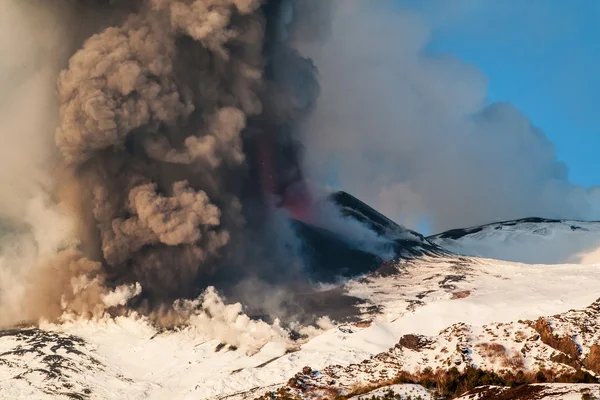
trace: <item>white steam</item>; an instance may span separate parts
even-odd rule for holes
[[[282,345],[286,348],[292,349],[329,329],[333,328],[334,324],[326,317],[319,318],[313,326],[303,326],[299,324],[291,324],[287,327],[281,326],[279,319],[270,324],[264,321],[252,319],[246,315],[240,303],[227,304],[214,287],[208,287],[198,299],[179,301],[174,304],[174,309],[179,312],[189,314],[185,325],[178,328],[174,334],[191,337],[203,341],[215,341],[223,345],[232,346],[236,349],[246,354],[251,355],[259,351],[269,343],[277,343]],[[126,315],[112,318],[105,314],[92,319],[82,318],[78,315],[65,313],[60,320],[60,324],[42,322],[41,326],[45,329],[82,333],[97,330],[98,326],[106,326],[113,330],[120,326],[130,325],[146,331],[149,336],[154,336],[163,332],[155,327],[148,318],[132,311]],[[137,286],[117,289],[109,296],[104,297],[106,302],[116,303],[135,295],[140,288]],[[294,340],[290,338],[291,329],[303,337],[299,340]]]
[[[50,175],[56,171],[55,152],[53,136],[58,113],[55,97],[56,77],[66,58],[70,40],[66,40],[66,20],[59,17],[58,9],[49,4],[26,0],[0,2],[0,112],[0,188],[0,326],[18,322],[23,318],[24,297],[32,280],[36,276],[40,258],[50,257],[60,250],[75,244],[74,234],[75,226],[62,205],[52,198],[53,182]]]
[[[47,58],[47,54],[59,54],[62,33],[56,17],[47,7],[33,7],[29,2],[1,1],[0,6],[0,82],[0,139],[3,143],[0,147],[0,186],[2,190],[0,194],[0,211],[3,216],[22,219],[26,212],[27,200],[39,194],[40,187],[48,181],[48,168],[52,157],[54,124],[57,118],[57,109],[55,99],[56,76],[60,67],[56,57]]]
[[[62,211],[60,206],[53,205],[46,196],[40,194],[29,199],[23,197],[23,218],[18,224],[8,220],[0,223],[0,327],[19,322],[24,318],[24,311],[26,294],[34,283],[38,276],[40,260],[53,256],[61,249],[72,246],[76,241],[73,234],[74,228],[71,219]]]
[[[326,181],[355,195],[398,222],[413,226],[421,219],[430,220],[436,231],[499,220],[534,216],[579,219],[600,219],[600,189],[588,189],[569,183],[567,167],[557,160],[553,145],[522,113],[509,104],[486,104],[487,79],[475,66],[467,64],[450,55],[430,56],[426,51],[431,29],[417,13],[394,8],[391,1],[372,2],[364,1],[341,2],[334,16],[331,36],[322,46],[306,46],[302,50],[313,58],[319,71],[322,91],[318,105],[305,131],[306,167],[317,181]]]

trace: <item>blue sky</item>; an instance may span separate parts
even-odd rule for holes
[[[558,158],[569,166],[571,182],[587,186],[600,184],[600,27],[600,0],[400,0],[401,7],[416,8],[432,28],[432,36],[428,51],[433,53],[450,52],[467,62],[473,63],[489,77],[489,101],[510,101],[526,114],[537,127],[541,128],[556,147]]]

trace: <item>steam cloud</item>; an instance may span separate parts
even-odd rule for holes
[[[427,49],[433,27],[422,15],[391,1],[342,1],[334,16],[330,35],[327,42],[300,46],[303,53],[312,57],[319,71],[321,93],[318,106],[307,124],[304,137],[306,170],[315,180],[343,188],[397,221],[416,228],[421,220],[427,220],[435,232],[491,222],[532,216],[592,220],[600,219],[600,190],[596,187],[587,189],[569,182],[567,167],[557,159],[553,144],[518,110],[509,103],[487,104],[487,77],[473,65],[467,64],[450,54],[429,55]],[[441,4],[430,2],[441,20],[467,4]]]

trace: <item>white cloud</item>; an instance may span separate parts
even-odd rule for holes
[[[320,73],[322,92],[318,107],[305,129],[306,165],[314,179],[323,181],[332,164],[336,166],[338,183],[343,188],[374,206],[385,210],[391,217],[410,224],[422,218],[431,219],[434,231],[505,219],[534,216],[582,219],[599,219],[597,188],[587,190],[568,182],[566,166],[557,160],[553,145],[519,110],[507,103],[487,105],[487,77],[474,66],[461,61],[452,55],[430,56],[426,50],[432,28],[415,12],[391,8],[389,3],[372,3],[363,1],[359,7],[336,13],[330,39],[318,46],[305,46],[304,51],[313,56]]]

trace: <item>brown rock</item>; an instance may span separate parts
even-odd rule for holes
[[[413,334],[406,334],[401,337],[397,346],[407,348],[412,350],[419,351],[425,347],[431,344],[425,337]]]
[[[559,351],[570,357],[573,360],[578,360],[580,355],[579,349],[578,347],[571,337],[559,337],[553,333],[552,327],[550,325],[544,318],[541,317],[536,320],[534,328],[539,334],[542,342]]]
[[[360,321],[355,323],[354,326],[360,328],[366,328],[371,326],[372,322],[367,320],[365,321]]]
[[[469,296],[472,293],[468,290],[463,290],[465,291],[460,291],[452,293],[452,297],[451,298],[452,300],[457,299],[465,298]]]
[[[586,356],[583,362],[584,367],[599,375],[600,371],[600,345],[596,344],[593,344],[590,349],[590,353]]]

